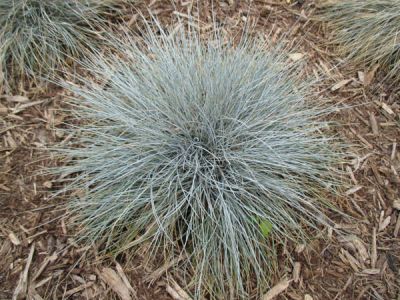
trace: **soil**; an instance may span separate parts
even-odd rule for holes
[[[174,28],[179,20],[187,23],[189,14],[196,16],[200,12],[200,23],[206,35],[208,25],[213,21],[212,11],[216,16],[216,20],[232,36],[238,35],[246,23],[252,25],[250,34],[260,34],[273,40],[283,38],[296,47],[293,53],[299,53],[306,64],[305,71],[309,76],[321,76],[316,89],[320,92],[321,100],[342,108],[330,117],[337,125],[337,134],[351,145],[349,161],[345,166],[346,177],[351,184],[345,193],[332,200],[351,218],[332,215],[339,233],[324,229],[307,245],[288,245],[282,251],[282,257],[291,261],[274,280],[277,285],[281,280],[290,279],[288,287],[278,295],[278,299],[400,299],[400,193],[400,153],[399,149],[400,127],[400,89],[380,81],[381,75],[378,70],[354,66],[335,55],[334,48],[327,42],[329,34],[322,25],[314,20],[316,5],[314,1],[281,1],[277,0],[241,1],[178,1],[139,1],[135,11],[126,10],[124,18],[133,29],[142,25],[138,10],[148,17],[150,11],[165,27]],[[60,188],[53,177],[45,173],[46,168],[62,164],[51,157],[48,149],[70,138],[60,130],[69,117],[64,110],[66,91],[55,90],[47,94],[34,94],[27,92],[20,95],[0,95],[0,133],[1,137],[0,160],[0,299],[12,299],[15,294],[17,299],[185,299],[179,286],[179,279],[166,274],[176,267],[144,263],[140,252],[128,261],[123,257],[105,259],[100,256],[96,248],[79,245],[74,242],[74,228],[68,227],[62,206],[68,199],[63,196],[52,197]]]

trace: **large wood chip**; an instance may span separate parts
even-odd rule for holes
[[[29,98],[25,96],[17,95],[13,96],[5,96],[5,99],[10,102],[24,103],[29,102]]]
[[[392,205],[393,207],[394,208],[398,210],[400,210],[400,198],[398,199],[396,199],[394,200]]]
[[[369,118],[372,131],[375,136],[379,134],[379,129],[378,125],[379,126],[374,114],[373,113],[369,113]]]
[[[170,281],[171,284],[167,286],[166,290],[169,295],[176,300],[192,300],[188,294],[173,280]]]
[[[382,222],[380,222],[378,231],[382,231],[386,229],[386,227],[390,224],[391,218],[391,216],[386,217],[385,220],[384,218]]]
[[[264,295],[262,298],[262,300],[271,300],[283,292],[289,287],[291,280],[284,279],[279,282],[265,294]]]
[[[36,283],[33,284],[34,288],[36,289],[46,284],[47,283],[54,277],[53,274],[52,275],[45,278]]]
[[[116,268],[119,275],[128,289],[131,293],[131,294],[136,300],[137,296],[136,292],[130,283],[126,275],[123,270],[122,266],[120,264],[116,263]]]
[[[173,299],[178,300],[192,300],[190,296],[174,281],[172,279],[171,284],[172,285],[167,285],[166,290],[167,292]]]
[[[10,240],[13,244],[17,246],[21,244],[21,243],[17,236],[12,232],[10,232],[8,236]]]
[[[377,70],[379,67],[379,65],[377,64],[370,70],[364,74],[364,79],[363,83],[365,87],[366,86],[370,85],[370,84],[375,76],[375,74]]]
[[[362,274],[372,275],[376,275],[380,274],[380,271],[382,270],[375,268],[373,269],[364,269],[362,272]]]
[[[167,293],[175,300],[184,300],[179,294],[178,292],[174,290],[171,286],[167,285],[166,290]]]
[[[365,262],[369,257],[369,255],[366,247],[361,239],[354,235],[350,235],[346,237],[345,240],[349,241],[354,247],[357,251],[358,255],[362,262]]]
[[[351,79],[345,79],[347,80],[343,80],[337,83],[333,86],[331,87],[331,91],[335,91],[340,89],[341,88],[345,86],[353,80]]]
[[[46,100],[39,100],[37,101],[31,102],[20,105],[18,105],[10,111],[14,114],[17,114],[32,106],[39,105],[37,104],[41,104]]]
[[[397,144],[395,141],[392,146],[392,149],[390,158],[392,161],[395,160],[397,149]]]
[[[345,194],[348,195],[354,194],[355,193],[363,188],[362,186],[353,186],[355,187],[348,189],[350,190],[347,190]]]
[[[6,107],[1,104],[0,105],[0,115],[6,115],[8,112],[8,108]]]
[[[13,300],[22,299],[26,297],[28,285],[28,276],[29,270],[33,257],[34,251],[35,249],[34,244],[32,244],[27,260],[25,267],[25,269],[21,272],[18,284],[14,291],[13,297],[12,298]]]
[[[304,56],[304,54],[302,53],[292,53],[288,55],[290,59],[294,62],[295,62],[303,58]]]
[[[376,229],[374,226],[372,234],[371,256],[371,267],[374,269],[377,261],[377,252],[376,235]]]
[[[122,300],[132,300],[131,294],[128,287],[125,284],[123,280],[113,269],[109,268],[103,268],[101,272],[98,272],[99,277],[107,284],[111,287],[110,288],[120,296]]]
[[[387,104],[383,102],[375,101],[376,104],[381,107],[384,111],[390,115],[393,115],[394,113],[394,112],[391,108],[391,107],[387,105]]]
[[[365,73],[361,71],[358,71],[357,73],[359,81],[363,83],[364,83],[365,75]]]
[[[65,292],[64,296],[67,297],[75,294],[79,292],[87,289],[93,285],[93,282],[88,282],[90,283],[85,283],[79,286],[69,290]]]
[[[396,239],[398,235],[400,230],[400,213],[397,218],[397,221],[395,227],[394,232],[393,234]]]
[[[300,262],[296,262],[294,263],[293,272],[293,280],[296,284],[298,282],[300,278],[301,264]]]
[[[359,264],[361,263],[355,258],[346,250],[342,248],[341,249],[341,253],[339,253],[339,256],[343,262],[350,265],[355,272],[359,272],[359,270],[363,267]]]

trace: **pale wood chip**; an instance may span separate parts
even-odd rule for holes
[[[391,216],[386,217],[382,222],[380,222],[379,226],[378,231],[382,231],[389,225],[391,220]]]
[[[137,294],[133,287],[132,286],[129,281],[120,264],[118,263],[116,263],[116,269],[119,275],[128,289],[131,293],[131,294],[135,299],[137,298]]]
[[[8,112],[8,108],[0,104],[0,115],[6,115]]]
[[[171,286],[167,285],[166,288],[166,292],[175,300],[183,300],[180,296]]]
[[[89,280],[92,281],[96,281],[97,277],[96,275],[92,274],[91,273],[88,277]]]
[[[394,112],[387,104],[382,102],[381,105],[381,106],[387,113],[391,115],[395,113]]]
[[[377,260],[377,252],[376,235],[376,229],[374,226],[372,234],[371,256],[371,268],[375,268]]]
[[[364,269],[362,272],[362,274],[373,275],[377,275],[379,274],[381,270],[376,268],[372,269]]]
[[[52,182],[50,181],[45,181],[43,184],[44,187],[50,189],[52,188]]]
[[[344,79],[346,80],[342,80],[334,85],[334,86],[331,87],[331,91],[335,91],[343,87],[352,81],[352,79]]]
[[[392,207],[398,210],[400,210],[400,197],[399,199],[395,199],[392,204]]]
[[[373,68],[364,74],[364,80],[363,82],[364,86],[368,86],[372,81],[378,68],[379,68],[379,65],[375,65]]]
[[[4,96],[7,101],[11,102],[24,103],[29,102],[29,98],[25,96],[16,95],[14,96]]]
[[[90,287],[93,285],[93,282],[87,282],[89,283],[85,283],[77,287],[72,289],[65,292],[64,295],[65,296],[67,297],[77,293]]]
[[[396,239],[398,235],[400,230],[400,213],[397,218],[397,220],[394,231],[394,236]]]
[[[396,170],[396,169],[392,164],[390,168],[394,176],[396,176],[397,180],[395,181],[398,183],[400,183],[399,175],[397,171]]]
[[[367,250],[362,240],[359,238],[353,235],[351,241],[357,250],[358,253],[361,260],[364,262],[369,258],[369,255]]]
[[[22,243],[21,242],[17,236],[12,232],[11,231],[8,235],[8,236],[10,240],[14,245],[18,246]]]
[[[392,161],[394,160],[396,156],[396,152],[397,144],[395,141],[392,146],[392,148],[391,157],[390,157]]]
[[[21,112],[30,107],[43,103],[46,100],[37,100],[39,101],[35,101],[28,103],[26,103],[21,105],[17,105],[15,108],[11,109],[11,111],[13,114],[17,114]]]
[[[298,255],[299,254],[303,252],[305,250],[306,246],[305,244],[300,244],[296,246],[295,251]]]
[[[359,272],[359,271],[361,268],[361,266],[357,259],[352,256],[348,251],[342,248],[341,249],[341,253],[339,253],[343,255],[344,256],[339,255],[339,256],[342,260],[345,263],[349,263],[351,267],[352,267],[354,271]]]
[[[271,300],[286,290],[289,286],[291,282],[291,280],[284,279],[279,282],[265,294],[264,295],[262,298],[262,300]]]
[[[296,284],[298,282],[300,278],[301,264],[300,262],[296,262],[294,263],[293,272],[293,280]]]
[[[355,185],[358,185],[358,182],[354,175],[354,174],[350,166],[346,166],[346,171],[348,172],[351,179]]]
[[[373,113],[369,113],[369,119],[372,131],[375,136],[379,134],[379,130],[378,123],[376,119],[374,114]]]
[[[86,283],[85,279],[82,278],[82,277],[75,274],[72,274],[71,277],[73,280],[73,281],[77,281],[79,283],[84,284]]]
[[[178,293],[182,298],[183,299],[187,300],[191,300],[191,298],[178,284],[174,281],[172,281],[172,285],[173,287]]]
[[[171,297],[176,300],[191,300],[191,298],[175,281],[171,280],[171,285],[167,285],[166,290],[168,294],[170,294]]]
[[[346,195],[350,195],[355,193],[363,188],[362,186],[355,186],[351,188],[345,192]]]
[[[53,278],[53,275],[50,276],[45,278],[34,284],[35,289],[40,287],[47,283],[48,282]]]
[[[359,258],[362,262],[365,262],[369,257],[369,255],[366,247],[361,239],[354,235],[349,235],[345,236],[340,236],[339,239],[340,242],[345,243],[345,245],[353,251],[357,253]]]
[[[294,62],[301,60],[304,56],[304,54],[302,53],[290,53],[292,54],[288,54],[289,58]]]
[[[305,294],[304,299],[305,300],[313,300],[313,297],[311,295],[307,294]]]
[[[67,235],[67,230],[64,218],[62,219],[61,220],[61,228],[64,235]]]
[[[361,71],[358,71],[357,73],[359,81],[363,83],[364,83],[365,73]]]
[[[129,289],[128,288],[120,277],[113,269],[109,268],[103,268],[101,272],[98,272],[98,276],[107,284],[111,287],[110,288],[120,296],[122,300],[132,300]]]
[[[26,297],[28,285],[28,276],[29,270],[33,257],[33,256],[35,249],[35,244],[32,244],[27,260],[25,267],[25,269],[21,272],[19,280],[17,286],[14,291],[12,299],[15,300]]]

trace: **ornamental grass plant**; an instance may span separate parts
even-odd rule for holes
[[[366,0],[362,1],[346,0],[333,0],[327,1],[321,1],[320,19],[325,20],[332,32],[332,41],[337,45],[338,53],[361,67],[372,68],[376,66],[386,74],[386,79],[392,80],[394,84],[400,83],[400,1],[396,0]]]
[[[89,78],[80,78],[79,84],[64,84],[72,93],[72,109],[77,121],[70,129],[75,138],[58,150],[67,165],[56,170],[67,181],[66,190],[76,195],[67,208],[82,229],[78,237],[89,243],[101,243],[104,250],[116,254],[144,247],[147,259],[163,257],[166,263],[181,256],[180,269],[186,289],[196,298],[248,298],[255,286],[258,293],[265,291],[277,266],[276,255],[278,245],[289,240],[298,243],[307,241],[309,230],[319,230],[330,222],[323,212],[330,206],[327,196],[338,186],[337,165],[341,160],[340,148],[328,131],[330,123],[322,120],[331,111],[315,100],[311,83],[300,76],[301,66],[290,62],[283,46],[270,47],[260,39],[243,38],[237,46],[227,42],[218,34],[204,41],[193,31],[179,31],[169,36],[160,26],[155,30],[148,28],[141,43],[128,38],[113,42],[122,52],[107,55],[95,54],[81,64],[93,75]]]
[[[98,32],[99,26],[104,24],[104,20],[99,17],[101,7],[109,7],[109,0],[106,5],[100,6],[103,1],[99,1],[96,5],[92,5],[86,0],[1,0],[0,6],[0,82],[7,93],[25,89],[29,85],[42,85],[46,79],[53,79],[64,68],[72,65],[75,59],[79,59],[86,55],[102,41],[101,37]]]

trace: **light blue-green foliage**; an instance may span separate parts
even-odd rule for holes
[[[365,0],[361,1],[347,0],[326,1],[321,1],[320,19],[327,22],[328,26],[331,30],[332,41],[338,46],[338,53],[342,55],[359,66],[371,69],[376,66],[386,75],[386,82],[390,84],[400,84],[400,0]]]
[[[57,171],[63,175],[74,174],[66,190],[80,191],[68,208],[83,228],[80,236],[88,242],[102,242],[106,250],[120,252],[146,245],[148,258],[162,253],[168,261],[180,255],[184,258],[181,265],[189,291],[198,299],[208,295],[226,299],[227,295],[247,299],[249,291],[256,285],[259,292],[264,291],[275,268],[276,243],[288,240],[299,242],[307,238],[305,227],[316,228],[329,222],[323,213],[327,194],[336,183],[336,165],[340,156],[334,139],[327,136],[328,123],[321,120],[328,112],[309,95],[312,85],[299,76],[301,68],[290,63],[282,46],[267,49],[267,43],[245,39],[235,47],[218,35],[202,43],[196,33],[179,31],[172,37],[162,31],[158,36],[150,28],[141,44],[128,39],[113,43],[121,50],[113,55],[98,54],[84,64],[93,79],[82,79],[79,85],[65,85],[76,95],[72,101],[78,124],[72,129],[75,137],[66,149],[59,149],[70,163]]]
[[[13,92],[24,88],[26,84],[33,84],[43,83],[44,78],[52,78],[63,68],[71,64],[74,59],[78,59],[84,56],[102,40],[96,29],[105,22],[99,16],[100,11],[98,6],[90,5],[84,0],[0,0],[0,70],[2,74],[0,83],[7,87],[7,92]]]

